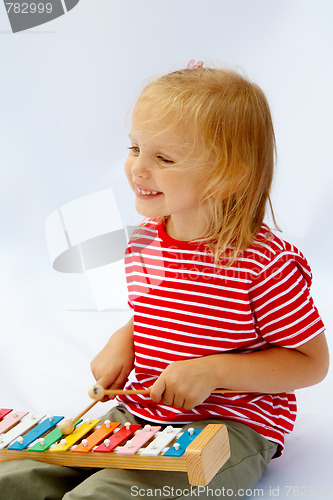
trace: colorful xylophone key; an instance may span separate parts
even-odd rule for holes
[[[24,418],[17,423],[18,424],[6,432],[0,435],[0,449],[2,449],[9,445],[13,441],[21,436],[27,431],[37,424],[45,415],[37,415],[30,413],[31,414],[26,414]],[[9,419],[10,415],[4,419],[2,423]],[[16,420],[16,417],[19,412],[14,415],[13,420]]]
[[[121,423],[119,422],[111,422],[108,420],[92,434],[86,439],[82,440],[82,442],[73,449],[73,452],[78,452],[85,453],[89,452],[102,441],[110,435]]]
[[[8,413],[12,412],[12,409],[0,409],[0,422]]]
[[[174,457],[180,457],[185,453],[186,449],[189,445],[202,431],[202,429],[198,429],[188,428],[176,441],[164,454],[164,456],[169,457],[173,456]]]
[[[8,446],[8,450],[22,450],[26,448],[31,444],[50,430],[62,420],[63,416],[56,416],[52,417],[48,417],[30,431],[23,436],[19,437],[15,442]]]
[[[148,441],[150,441],[161,428],[161,426],[156,426],[146,425],[145,427],[136,433],[134,437],[130,440],[123,446],[117,449],[117,454],[122,455],[133,455],[139,451]]]
[[[44,452],[50,448],[51,446],[59,441],[64,437],[60,430],[56,427],[44,437],[40,439],[34,444],[28,448],[28,451],[35,452],[40,452],[40,453]],[[74,423],[74,427],[75,427],[82,422],[82,419],[81,419]]]

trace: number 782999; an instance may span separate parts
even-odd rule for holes
[[[52,5],[50,2],[46,3],[41,2],[35,3],[37,2],[26,2],[22,3],[16,2],[6,2],[6,7],[7,13],[22,14],[41,14],[45,13],[49,14],[52,13]]]

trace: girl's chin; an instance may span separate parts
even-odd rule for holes
[[[140,203],[135,203],[135,207],[137,212],[141,215],[147,218],[152,218],[152,219],[160,217],[164,217],[166,215],[160,210],[155,209],[152,207],[147,207],[142,205],[144,204]]]

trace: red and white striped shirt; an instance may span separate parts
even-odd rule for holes
[[[125,262],[130,305],[134,311],[135,379],[127,388],[142,389],[149,388],[168,365],[174,361],[227,352],[247,353],[275,346],[295,349],[324,331],[324,326],[310,295],[311,271],[305,258],[298,249],[273,234],[268,236],[267,228],[264,224],[253,244],[229,267],[215,266],[212,254],[207,251],[205,245],[192,242],[175,240],[167,235],[162,224],[150,220],[143,224],[132,236],[126,253]],[[292,430],[296,416],[296,400],[293,392],[280,394],[214,394],[192,410],[186,410],[152,402],[148,395],[123,396],[116,398],[134,414],[149,421],[163,423],[183,423],[212,418],[223,418],[243,422],[268,439],[278,443],[281,451],[284,443],[284,435]]]

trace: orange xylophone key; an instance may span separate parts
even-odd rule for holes
[[[112,433],[114,429],[118,427],[122,423],[118,422],[114,422],[106,421],[105,423],[84,440],[77,446],[71,451],[75,452],[79,452],[86,453],[90,451],[97,445],[100,443]]]

